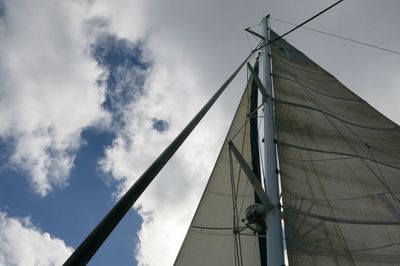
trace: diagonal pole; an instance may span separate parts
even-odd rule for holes
[[[140,196],[155,177],[178,149],[180,146],[186,139],[222,93],[249,59],[253,53],[250,54],[239,66],[234,72],[217,91],[207,103],[172,142],[159,156],[116,204],[96,227],[71,255],[63,265],[66,266],[75,266],[86,265],[94,255],[111,233]]]

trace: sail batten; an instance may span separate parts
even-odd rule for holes
[[[275,115],[282,189],[283,210],[288,258],[290,265],[392,265],[400,262],[400,156],[400,127],[381,114],[359,97],[344,86],[335,78],[284,40],[280,40],[272,45],[273,71],[275,94]]]

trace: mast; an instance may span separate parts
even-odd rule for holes
[[[265,181],[267,194],[272,204],[277,206],[266,213],[267,234],[267,266],[279,266],[284,265],[283,252],[282,232],[280,216],[279,199],[278,177],[277,164],[276,149],[274,141],[275,139],[275,133],[273,111],[273,99],[271,75],[271,70],[270,45],[266,45],[264,48],[264,61],[263,65],[264,71],[264,85],[268,94],[272,96],[265,99],[264,106],[264,133],[265,171]],[[263,25],[263,31],[265,38],[265,43],[270,42],[269,21],[269,15],[262,19]]]

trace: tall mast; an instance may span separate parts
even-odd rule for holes
[[[270,45],[266,45],[264,48],[264,61],[263,65],[264,71],[264,85],[268,94],[272,96],[265,99],[264,106],[264,132],[265,170],[265,181],[267,194],[272,204],[277,206],[266,213],[267,234],[267,266],[279,266],[284,265],[282,233],[279,204],[279,194],[278,181],[277,164],[276,149],[274,141],[275,137],[275,133],[273,113],[273,99],[271,75],[271,68]],[[269,19],[269,15],[263,18],[263,31],[265,38],[265,43],[270,42]]]

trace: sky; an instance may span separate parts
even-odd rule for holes
[[[254,0],[246,1],[218,0],[188,1],[168,0],[86,0],[58,1],[0,0],[0,265],[61,265],[71,253],[122,195],[190,120],[258,42],[243,30],[248,27],[260,32],[260,20],[267,14],[272,15],[271,26],[280,35],[293,27],[273,19],[300,23],[333,3],[327,0]],[[244,87],[245,75],[243,70],[138,201],[92,260],[90,265],[169,265],[173,263],[207,180]],[[399,124],[400,116],[397,107],[400,96],[400,55],[362,46],[306,30],[300,29],[285,38],[378,110]],[[400,50],[399,18],[400,3],[396,0],[346,0],[306,26],[394,50]]]

